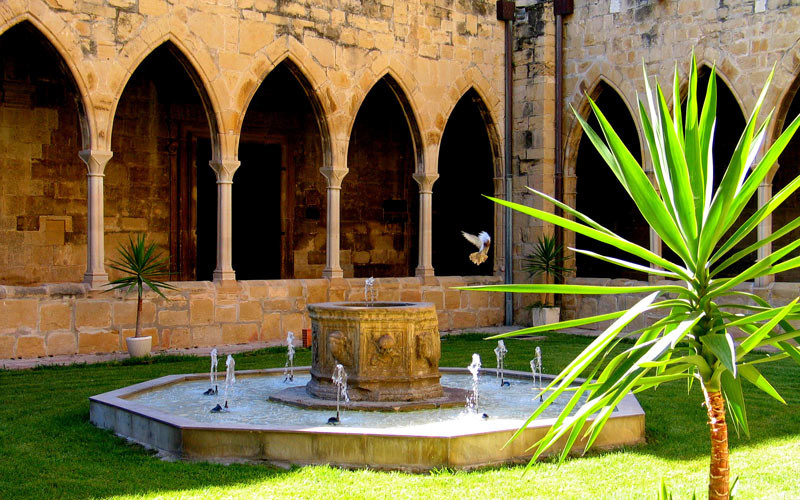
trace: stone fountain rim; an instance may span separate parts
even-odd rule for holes
[[[434,307],[433,302],[393,301],[377,301],[373,302],[365,301],[337,301],[335,302],[328,302],[312,303],[307,305],[308,308],[314,308],[331,310],[354,311],[366,311],[375,309],[388,310],[403,310],[418,309],[422,308],[426,309]]]
[[[517,431],[520,425],[500,422],[486,421],[480,430],[471,432],[454,430],[449,432],[419,430],[414,427],[398,429],[381,429],[358,427],[338,427],[321,424],[316,427],[303,426],[238,424],[234,423],[216,424],[199,422],[155,409],[128,399],[137,394],[185,381],[207,379],[208,373],[166,375],[164,376],[90,397],[90,410],[95,404],[114,408],[183,430],[253,431],[294,433],[301,434],[311,433],[316,434],[378,436],[390,437],[453,438],[486,434],[504,431]],[[628,393],[618,405],[612,418],[644,416],[644,412],[632,393]],[[268,369],[246,370],[236,370],[237,378],[264,375],[282,376],[285,368],[272,368]],[[556,418],[541,418],[533,421],[526,427],[530,429],[550,427],[555,423]],[[531,372],[511,370],[503,370],[506,378],[521,379],[531,378]],[[440,371],[444,373],[469,375],[468,368],[452,367],[439,367]],[[295,367],[295,373],[306,373],[310,371],[310,366]],[[492,368],[481,368],[480,373],[495,375],[497,370]],[[554,375],[542,374],[543,379],[552,380]],[[586,379],[576,379],[575,383],[581,383]],[[148,443],[143,444],[157,447]]]

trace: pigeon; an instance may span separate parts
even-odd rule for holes
[[[470,253],[469,258],[474,264],[479,265],[486,261],[488,257],[488,253],[491,241],[491,239],[488,233],[484,231],[480,232],[477,236],[462,231],[462,234],[466,240],[475,245],[479,250],[478,252]]]

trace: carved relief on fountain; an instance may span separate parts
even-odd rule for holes
[[[352,401],[413,401],[441,397],[443,393],[439,380],[438,361],[441,353],[437,316],[434,306],[429,303],[325,303],[308,305],[313,335],[311,380],[306,390],[315,397],[329,399],[336,395],[330,381],[336,363],[341,363],[348,372],[348,391]]]

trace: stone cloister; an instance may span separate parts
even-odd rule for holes
[[[6,0],[0,10],[0,358],[119,350],[134,326],[132,301],[102,291],[116,247],[134,233],[146,232],[170,257],[170,281],[178,287],[167,302],[149,296],[145,306],[145,330],[156,337],[155,348],[278,340],[307,326],[306,303],[360,298],[365,277],[377,276],[381,300],[427,300],[436,303],[442,330],[497,324],[505,320],[502,295],[459,292],[453,286],[501,282],[508,267],[516,283],[529,281],[522,262],[541,234],[551,234],[554,228],[517,214],[510,219],[511,262],[505,262],[506,219],[482,194],[550,209],[528,193],[526,185],[557,196],[659,254],[663,246],[636,215],[610,174],[589,149],[571,109],[589,119],[588,95],[595,99],[652,176],[636,100],[643,87],[642,66],[671,93],[673,69],[680,69],[679,99],[686,95],[688,56],[694,51],[705,79],[715,66],[722,110],[714,159],[723,165],[773,66],[776,73],[762,109],[775,111],[764,142],[771,145],[800,109],[800,7],[794,2],[639,1],[517,0],[512,21],[513,107],[505,110],[504,21],[499,21],[494,1],[391,0],[274,2],[270,0]],[[796,176],[800,142],[796,137],[781,157],[771,181],[761,186],[752,212]],[[573,282],[601,284],[642,280],[642,275],[618,273],[582,259],[571,259]],[[799,276],[791,274],[741,285],[779,304],[797,295]],[[607,311],[626,305],[595,296],[566,296],[562,305],[564,319]],[[469,264],[460,230],[493,234],[491,259],[479,268]],[[759,226],[758,239],[800,214],[796,195]],[[531,296],[515,296],[512,321],[525,324]],[[561,66],[556,66],[556,33],[562,33]],[[506,111],[511,112],[510,145],[505,142]],[[586,244],[565,232],[566,247]],[[510,147],[510,172],[505,172],[506,146]],[[777,249],[793,234],[771,243]]]
[[[108,262],[130,234],[144,232],[170,255],[170,279],[180,287],[169,302],[149,299],[145,320],[159,347],[276,340],[307,326],[305,302],[357,298],[363,289],[363,277],[378,276],[381,299],[433,300],[451,328],[502,322],[502,312],[486,298],[449,290],[467,279],[434,277],[433,258],[446,263],[469,250],[459,230],[494,232],[503,214],[486,201],[451,199],[467,209],[433,203],[440,162],[449,170],[443,184],[479,199],[481,194],[501,195],[502,165],[502,69],[494,62],[502,51],[503,28],[494,11],[476,3],[446,10],[434,4],[382,3],[332,6],[326,3],[215,2],[213,6],[145,0],[58,4],[36,1],[4,3],[0,25],[3,65],[3,203],[0,281],[3,285],[2,357],[116,350],[132,331],[127,302],[101,291],[110,278]],[[476,275],[469,282],[495,282],[494,270],[502,268],[502,242],[484,267],[450,266],[458,275]],[[433,247],[431,224],[434,217],[453,234]],[[459,136],[470,142],[460,149]]]

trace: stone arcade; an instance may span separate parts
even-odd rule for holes
[[[662,82],[669,82],[676,62],[685,75],[686,55],[693,49],[705,71],[716,63],[720,96],[727,114],[721,121],[715,163],[722,166],[741,127],[773,65],[776,73],[764,106],[776,112],[766,140],[771,143],[800,108],[800,7],[794,2],[519,0],[512,11],[513,107],[504,107],[504,27],[494,2],[389,0],[354,2],[242,0],[7,0],[0,8],[0,358],[119,351],[133,330],[133,303],[101,291],[117,245],[132,233],[145,232],[170,254],[170,278],[179,288],[167,302],[148,296],[144,308],[145,334],[154,335],[154,349],[260,341],[279,343],[287,331],[310,327],[306,303],[359,299],[361,278],[376,276],[381,300],[433,301],[442,330],[497,324],[505,320],[501,296],[453,291],[451,286],[501,282],[507,266],[518,283],[528,279],[521,262],[540,234],[553,230],[525,217],[513,217],[507,248],[504,214],[479,195],[490,194],[528,204],[527,185],[558,196],[620,233],[661,253],[662,245],[631,212],[624,196],[588,148],[570,107],[589,117],[587,94],[595,98],[634,153],[645,157],[636,114],[636,89],[642,88],[642,64]],[[779,160],[780,168],[761,188],[753,210],[796,175],[800,140],[796,137]],[[491,232],[493,245],[488,263],[478,268],[466,261],[460,230]],[[598,284],[643,279],[636,274],[621,275],[577,257],[574,281]],[[779,305],[795,295],[800,276],[786,275],[784,283],[765,278],[746,287]],[[605,297],[565,297],[564,317],[584,316],[624,306]],[[774,216],[776,224],[798,217],[798,204],[790,199]],[[514,297],[514,321],[523,322],[529,297]],[[505,111],[511,112],[511,144],[505,144]],[[760,239],[771,233],[769,218],[759,226]],[[566,233],[566,246],[586,244]],[[505,146],[509,146],[510,178],[505,172]]]

